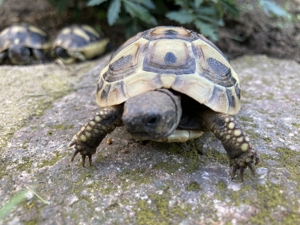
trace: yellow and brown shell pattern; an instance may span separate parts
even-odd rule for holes
[[[227,59],[217,47],[202,35],[190,30],[180,27],[169,27],[161,26],[137,34],[122,45],[112,56],[109,63],[101,72],[97,87],[97,93],[96,100],[100,107],[115,105],[125,102],[129,98],[145,92],[157,89],[164,88],[175,90],[188,96],[205,105],[215,111],[228,114],[235,115],[240,109],[240,88],[238,76],[233,69]]]
[[[71,51],[76,51],[81,52],[85,55],[86,59],[90,59],[98,55],[102,54],[105,50],[107,44],[108,44],[109,40],[101,35],[93,28],[87,25],[79,25],[75,24],[75,25],[68,26],[62,29],[54,40],[52,48],[59,47]]]
[[[39,49],[46,49],[50,47],[48,42],[49,38],[46,32],[32,25],[24,24],[17,24],[6,28],[0,33],[0,52],[2,52],[8,49],[11,45],[16,44],[21,44],[30,48]]]

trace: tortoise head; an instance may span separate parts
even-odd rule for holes
[[[57,46],[56,48],[55,46],[54,53],[56,57],[59,57],[65,59],[70,57],[66,50],[66,49],[63,48],[59,46]]]
[[[23,45],[17,44],[16,45],[12,45],[8,50],[8,56],[13,64],[20,64],[20,65],[28,63],[30,60],[31,55],[30,50],[29,48]]]
[[[160,90],[152,91],[141,94],[128,99],[124,105],[124,110],[122,118],[125,128],[125,129],[135,137],[145,140],[154,140],[163,138],[168,136],[173,133],[179,124],[182,113],[181,105],[180,101],[180,97],[175,95],[169,91],[165,89]]]

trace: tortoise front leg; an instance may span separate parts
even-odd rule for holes
[[[92,156],[96,151],[97,148],[101,142],[104,137],[109,133],[113,131],[116,127],[121,125],[122,121],[121,119],[123,111],[123,106],[115,106],[113,107],[107,107],[100,110],[95,116],[90,119],[84,124],[79,132],[75,135],[70,143],[69,142],[68,148],[75,147],[75,151],[72,157],[71,161],[73,161],[76,155],[80,153],[82,157],[82,165],[85,166],[85,162],[86,156],[88,156],[90,165],[92,165]]]
[[[252,163],[258,164],[259,160],[258,154],[252,145],[249,138],[246,134],[238,121],[234,117],[224,114],[210,111],[204,113],[204,122],[209,130],[213,132],[216,137],[221,141],[225,149],[230,160],[230,167],[232,168],[232,172],[231,176],[234,178],[237,170],[241,170],[240,171],[241,180],[243,181],[243,173],[245,168],[249,167],[253,175],[256,173],[252,166]]]
[[[67,51],[67,52],[72,58],[76,59],[81,62],[86,60],[86,58],[84,54],[78,51],[69,51],[71,50]]]
[[[32,49],[33,54],[35,58],[36,59],[42,62],[45,62],[46,60],[46,58],[42,49]]]

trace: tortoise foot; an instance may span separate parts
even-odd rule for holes
[[[231,173],[231,177],[233,180],[235,176],[237,171],[239,170],[240,172],[240,177],[243,183],[244,179],[244,171],[248,166],[251,171],[254,177],[255,175],[255,170],[253,167],[253,162],[255,166],[256,165],[258,164],[260,160],[257,153],[254,149],[252,149],[248,150],[248,151],[233,159],[230,159],[230,166],[232,169]]]
[[[75,149],[75,150],[71,159],[71,162],[73,162],[77,154],[80,153],[82,158],[82,166],[85,167],[85,161],[86,157],[88,157],[90,166],[92,165],[92,155],[96,152],[96,148],[93,148],[89,146],[82,142],[77,141],[77,139],[75,135],[73,139],[70,143],[69,142],[68,148],[72,148]]]

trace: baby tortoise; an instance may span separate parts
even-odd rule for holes
[[[57,36],[53,43],[52,50],[52,56],[61,60],[63,63],[68,64],[72,63],[76,61],[84,61],[88,59],[91,59],[104,53],[107,45],[109,41],[108,38],[103,38],[96,30],[91,27],[87,25],[72,25],[62,29]]]
[[[180,27],[163,27],[154,28],[137,34],[126,42],[112,55],[109,63],[101,72],[97,87],[96,100],[101,109],[95,116],[86,122],[70,143],[69,147],[74,146],[75,150],[72,161],[79,152],[82,157],[83,167],[87,155],[91,164],[92,155],[104,137],[118,126],[125,126],[126,130],[135,137],[144,140],[148,140],[172,142],[183,142],[200,136],[203,131],[211,131],[222,143],[227,153],[232,171],[232,179],[239,169],[242,181],[244,169],[249,167],[254,175],[253,163],[258,164],[259,158],[248,137],[239,123],[233,116],[238,113],[241,107],[240,101],[241,91],[238,77],[226,58],[216,46],[200,34]]]
[[[28,64],[34,62],[34,60],[41,61],[46,61],[45,53],[49,50],[50,47],[48,35],[40,29],[34,26],[27,24],[17,24],[6,28],[0,33],[0,64],[20,64],[18,65]]]

